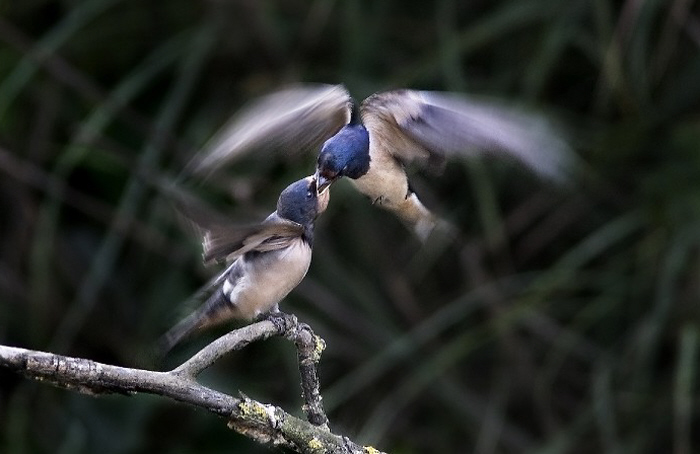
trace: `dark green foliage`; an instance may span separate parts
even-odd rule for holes
[[[328,344],[319,372],[333,430],[390,452],[690,453],[698,450],[698,356],[700,304],[700,17],[688,1],[640,2],[529,0],[408,2],[396,1],[148,2],[132,0],[42,1],[0,1],[0,343],[51,351],[134,367],[169,367],[219,333],[206,333],[181,347],[161,365],[150,357],[156,339],[194,304],[185,302],[215,271],[201,267],[197,242],[183,231],[160,185],[173,179],[196,150],[241,104],[288,81],[344,82],[357,98],[391,87],[449,90],[492,96],[548,113],[565,128],[584,164],[582,176],[565,188],[540,182],[509,163],[481,160],[450,164],[441,180],[416,174],[415,190],[462,232],[455,240],[434,239],[423,248],[394,217],[373,207],[344,181],[333,186],[330,207],[318,223],[313,265],[305,281],[281,306],[311,324]],[[96,399],[24,381],[0,372],[0,453],[266,452],[207,414],[150,397]],[[293,411],[301,406],[295,354],[286,342],[268,341],[226,358],[204,377],[221,391],[244,393]],[[280,189],[313,170],[313,156],[302,162],[241,162],[230,180],[214,179],[234,195],[208,199],[238,220],[260,219],[273,210]]]

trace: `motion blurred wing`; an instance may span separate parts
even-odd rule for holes
[[[372,135],[382,137],[386,143],[387,137],[394,136],[389,143],[398,143],[402,146],[392,146],[390,152],[401,161],[438,164],[449,156],[465,156],[486,152],[513,157],[540,175],[557,180],[565,179],[573,160],[572,152],[553,127],[543,117],[493,103],[472,100],[457,94],[437,92],[405,90],[396,90],[372,95],[363,102],[362,109],[363,121]]]
[[[231,260],[249,251],[255,250],[263,252],[282,248],[288,245],[292,240],[301,236],[304,231],[303,226],[295,222],[279,217],[275,211],[261,223],[243,225],[232,222],[227,218],[205,205],[202,201],[182,191],[176,193],[171,191],[171,199],[180,217],[181,223],[194,235],[201,238],[203,249],[203,258],[205,263]]]
[[[254,152],[280,151],[293,154],[316,148],[348,123],[352,107],[350,95],[342,85],[308,84],[310,85],[298,85],[267,95],[253,102],[236,114],[211,140],[194,158],[186,170],[186,174],[209,175],[218,168],[237,159]]]
[[[213,261],[230,260],[251,251],[263,252],[281,249],[287,246],[295,239],[300,237],[304,231],[303,226],[295,222],[277,217],[274,222],[265,222],[261,224],[247,226],[223,225],[209,226],[203,233],[203,258],[206,264]]]

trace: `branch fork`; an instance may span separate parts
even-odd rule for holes
[[[264,444],[286,447],[300,453],[382,454],[377,449],[358,445],[346,437],[334,434],[329,430],[328,419],[322,406],[317,367],[326,344],[307,324],[299,323],[294,315],[275,313],[265,319],[232,331],[215,340],[172,371],[162,372],[128,368],[99,363],[95,361],[0,345],[0,368],[9,369],[32,379],[93,395],[116,393],[131,395],[141,392],[159,395],[202,408],[228,419],[228,426],[243,435]],[[229,352],[241,349],[252,342],[266,339],[273,336],[282,336],[296,345],[304,403],[302,409],[308,421],[300,419],[273,405],[259,402],[244,395],[234,397],[201,385],[196,379],[199,374]]]

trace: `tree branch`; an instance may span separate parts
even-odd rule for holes
[[[159,395],[201,408],[228,419],[228,426],[245,436],[264,444],[285,447],[301,453],[381,454],[372,447],[363,447],[342,436],[334,434],[328,429],[328,421],[321,404],[316,365],[325,346],[324,341],[313,333],[308,325],[298,323],[296,317],[280,313],[270,318],[230,332],[208,345],[183,364],[169,372],[159,372],[108,365],[89,360],[0,345],[0,367],[12,370],[29,378],[91,395],[114,393],[127,394],[146,393]],[[303,409],[309,421],[304,421],[275,406],[253,400],[243,395],[234,397],[204,386],[196,381],[197,375],[230,351],[240,349],[254,341],[268,338],[278,334],[294,342],[297,347],[304,400]]]
[[[309,422],[315,425],[328,428],[328,419],[322,405],[322,397],[320,393],[320,385],[317,373],[317,365],[320,360],[321,354],[325,348],[325,341],[319,336],[315,335],[309,326],[305,324],[299,324],[296,328],[292,339],[297,347],[298,359],[301,381],[302,393],[305,403],[302,408]]]
[[[274,323],[270,320],[264,320],[232,331],[218,338],[203,348],[189,359],[172,371],[175,374],[191,378],[195,378],[202,372],[228,353],[245,348],[250,343],[285,333],[287,330],[282,330]]]

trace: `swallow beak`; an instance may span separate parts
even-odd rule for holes
[[[317,215],[319,215],[323,213],[327,208],[329,201],[330,196],[330,192],[325,188],[322,193],[318,193],[317,200]]]
[[[323,194],[328,188],[333,183],[334,179],[330,179],[325,177],[322,175],[317,171],[315,175],[317,188],[317,193],[319,194]]]

